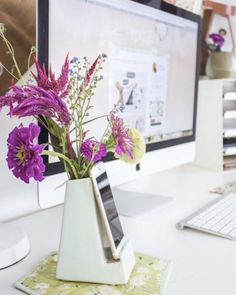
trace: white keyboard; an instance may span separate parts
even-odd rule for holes
[[[230,192],[218,198],[204,207],[199,210],[188,217],[177,223],[177,229],[183,229],[187,227],[195,229],[230,239],[236,240],[236,193]]]

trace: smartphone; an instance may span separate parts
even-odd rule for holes
[[[108,239],[112,254],[114,259],[119,259],[119,255],[125,240],[124,235],[119,217],[114,200],[112,192],[107,175],[104,164],[101,162],[96,163],[90,171],[90,176],[93,184],[95,196],[104,226]]]

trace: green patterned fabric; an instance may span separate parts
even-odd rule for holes
[[[55,279],[57,256],[57,252],[53,252],[45,259],[40,263],[34,271],[27,275],[15,284],[16,287],[28,294],[35,295],[114,295],[119,295],[123,294],[130,295],[163,295],[167,279],[169,275],[171,263],[167,260],[163,260],[150,256],[136,253],[136,264],[127,285],[115,285],[117,286],[95,284],[79,282],[66,282]]]

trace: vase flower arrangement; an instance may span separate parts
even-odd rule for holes
[[[8,149],[7,158],[8,166],[16,177],[28,183],[31,177],[40,182],[44,179],[45,166],[42,157],[44,155],[57,157],[62,161],[70,179],[88,178],[90,168],[98,161],[103,159],[111,151],[115,157],[129,163],[135,163],[139,161],[145,152],[145,143],[143,137],[136,129],[128,128],[119,116],[119,107],[115,107],[107,116],[107,127],[103,135],[99,140],[91,136],[87,128],[87,124],[99,118],[89,118],[92,105],[91,100],[94,94],[94,90],[103,78],[99,73],[106,59],[106,54],[100,54],[91,65],[86,57],[81,60],[75,57],[69,61],[68,55],[57,78],[51,68],[47,74],[45,67],[41,67],[36,58],[34,62],[36,67],[36,73],[32,73],[31,78],[22,85],[12,84],[6,94],[0,97],[0,111],[6,106],[9,110],[8,115],[20,118],[27,117],[35,118],[39,123],[47,129],[51,139],[50,143],[41,145],[36,142],[40,132],[40,126],[34,122],[26,126],[20,125],[12,130],[7,140]],[[2,65],[16,81],[22,79],[22,75],[16,61],[13,47],[6,37],[4,25],[0,23],[0,36],[4,42],[12,58],[16,73],[12,73]],[[49,145],[53,146],[51,150],[45,149]],[[72,133],[75,134],[72,140]]]
[[[232,35],[232,30],[229,31],[232,42],[232,50],[226,50],[227,49],[225,45],[226,38],[227,32],[224,28],[220,28],[217,33],[211,33],[209,36],[210,41],[206,45],[209,53],[206,65],[206,75],[211,79],[234,78],[236,77],[236,61],[235,48],[234,39]],[[225,50],[224,49],[225,46]]]
[[[209,40],[210,38],[211,42],[207,43],[207,48],[211,51],[217,51],[217,52],[221,51],[223,44],[224,46],[225,41],[225,37],[224,37],[227,33],[225,29],[221,28],[218,32],[219,33],[211,33],[209,36]]]

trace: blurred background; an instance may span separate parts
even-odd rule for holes
[[[36,45],[35,23],[36,17],[35,9],[36,7],[36,0],[0,0],[0,23],[4,23],[6,28],[6,33],[7,37],[14,47],[16,59],[20,68],[22,73],[26,72],[28,68],[27,62],[31,47]],[[13,63],[11,58],[9,54],[7,54],[7,49],[5,45],[1,39],[0,44],[0,62],[8,69],[14,73]],[[0,95],[4,94],[9,86],[12,78],[2,67],[0,70]]]

